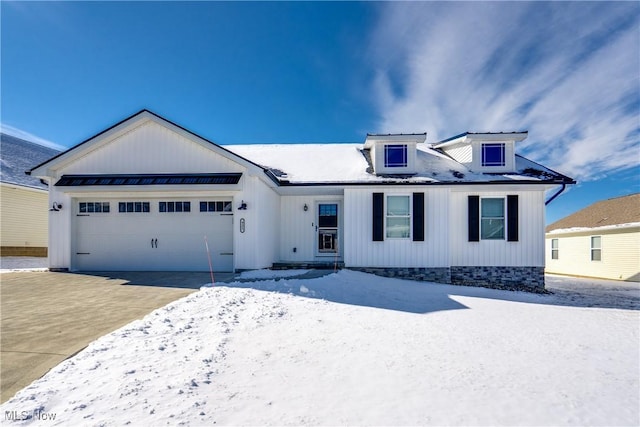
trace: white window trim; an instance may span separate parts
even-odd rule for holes
[[[507,196],[485,196],[480,198],[480,215],[479,226],[480,228],[479,233],[480,241],[506,241],[507,235],[507,208],[506,204]],[[483,217],[482,200],[486,199],[502,199],[503,203],[503,214],[502,218],[503,222],[503,234],[502,238],[483,238],[482,227],[484,216]],[[493,219],[498,219],[497,217]]]
[[[413,198],[411,194],[405,193],[385,193],[384,204],[384,236],[385,240],[412,240],[413,220]],[[387,235],[387,231],[388,207],[388,197],[398,197],[400,196],[407,197],[409,200],[409,232],[407,237],[390,237]],[[406,218],[403,215],[402,218]]]
[[[481,144],[481,159],[480,157],[481,166],[487,168],[500,168],[506,166],[506,144],[502,142],[487,142]],[[502,150],[502,163],[498,164],[486,164],[484,160],[485,154],[485,146],[501,146]]]
[[[383,164],[386,169],[394,169],[407,168],[409,164],[409,149],[408,144],[404,143],[391,143],[387,144],[384,144],[383,153],[384,158]],[[401,146],[404,150],[404,164],[396,164],[392,165],[388,163],[387,153],[388,147],[392,147],[390,146],[396,147]]]
[[[551,240],[551,259],[554,260],[559,260],[559,240],[558,238],[554,238],[552,239]],[[554,247],[554,241],[556,245],[555,249]],[[554,255],[554,250],[555,252],[555,258]]]
[[[595,236],[590,236],[589,240],[590,242],[590,261],[593,262],[601,262],[602,260],[602,236],[600,235],[593,235]],[[595,250],[599,250],[600,252],[600,259],[598,260],[594,260],[593,257],[593,251]],[[597,236],[600,240],[600,246],[598,247],[594,247],[593,244],[593,238]]]

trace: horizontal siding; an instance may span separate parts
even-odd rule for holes
[[[201,173],[224,172],[242,172],[242,167],[236,163],[154,122],[147,122],[98,148],[59,171],[59,175],[66,174],[136,173]]]
[[[345,265],[349,267],[437,267],[448,266],[449,243],[448,234],[448,188],[428,188],[422,187],[391,187],[387,188],[375,187],[345,189]],[[425,240],[421,242],[415,242],[410,239],[386,239],[380,243],[372,241],[372,197],[373,192],[383,192],[387,194],[401,194],[410,195],[414,192],[425,192]]]
[[[631,230],[606,231],[592,234],[588,233],[583,233],[568,235],[547,235],[546,244],[546,272],[553,273],[620,280],[640,281],[640,229],[636,228]],[[591,261],[591,236],[601,236],[601,261]],[[552,238],[558,238],[559,255],[557,260],[551,259],[551,242]]]
[[[27,190],[14,186],[0,185],[1,208],[0,213],[1,222],[0,235],[1,246],[26,247],[48,247],[48,213],[49,205],[47,192],[40,192]]]
[[[544,266],[545,255],[544,240],[545,215],[544,210],[544,190],[518,191],[498,191],[484,192],[456,191],[452,190],[451,195],[450,220],[449,226],[451,239],[451,266]],[[475,242],[468,242],[468,211],[467,204],[469,195],[477,195],[481,197],[501,197],[505,198],[509,195],[519,195],[519,240],[515,242],[507,242],[505,232],[505,240],[482,240]]]

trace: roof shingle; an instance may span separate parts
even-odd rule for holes
[[[574,213],[551,224],[546,228],[546,232],[562,229],[581,228],[592,228],[633,223],[640,222],[640,193],[637,193],[629,195],[600,201]]]

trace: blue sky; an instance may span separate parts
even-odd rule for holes
[[[279,2],[1,2],[1,118],[3,132],[71,147],[141,109],[149,109],[205,137],[220,143],[363,142],[367,132],[428,132],[428,144],[467,131],[498,131],[529,130],[529,138],[516,147],[519,153],[577,179],[579,183],[549,205],[547,215],[549,223],[595,201],[640,191],[640,4],[636,2],[443,2]]]

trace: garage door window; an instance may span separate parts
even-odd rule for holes
[[[184,212],[191,212],[190,205],[190,201],[179,201],[175,202],[171,201],[170,202],[162,201],[159,204],[159,213]]]
[[[232,212],[232,201],[200,201],[200,212]]]
[[[79,202],[79,213],[110,213],[110,202]]]
[[[150,202],[119,202],[119,213],[150,213]]]

